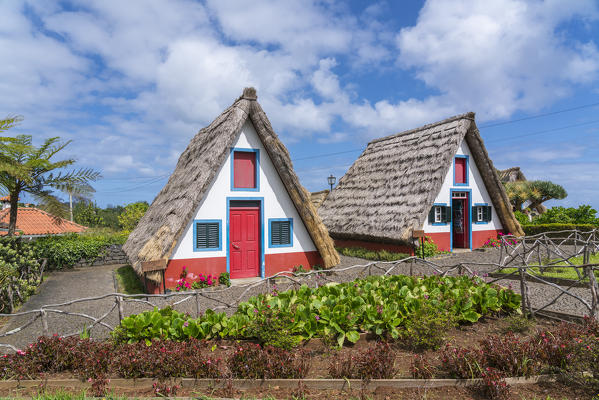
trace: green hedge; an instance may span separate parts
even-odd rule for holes
[[[527,236],[534,235],[545,232],[552,232],[568,230],[578,230],[584,232],[590,231],[594,229],[599,229],[599,226],[590,224],[571,224],[551,223],[549,224],[523,225],[521,226],[524,232]]]
[[[106,247],[115,244],[124,244],[128,235],[121,233],[114,234],[106,234],[84,235],[72,234],[61,236],[49,236],[41,238],[35,241],[34,246],[36,254],[39,258],[48,258],[48,269],[59,269],[72,268],[79,260],[84,259],[92,261],[104,255]]]
[[[369,250],[364,248],[358,247],[337,247],[336,250],[340,253],[346,256],[355,257],[371,260],[378,261],[393,261],[403,259],[409,257],[409,254],[401,253],[396,253],[390,252],[386,250]]]

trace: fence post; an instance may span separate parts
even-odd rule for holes
[[[526,317],[527,309],[531,307],[528,301],[528,296],[526,282],[525,272],[525,268],[519,266],[518,271],[519,269],[520,280],[521,302],[521,308],[523,313]],[[532,311],[531,308],[528,312]]]
[[[8,299],[8,309],[9,313],[13,313],[14,309],[13,293],[12,288],[12,280],[10,280],[9,283],[6,288],[6,291]]]
[[[47,317],[47,314],[45,310],[43,308],[40,312],[42,323],[43,335],[48,337],[49,333]]]
[[[586,245],[584,246],[583,257],[583,265],[589,264],[590,258],[590,254],[589,250],[588,245]]]
[[[197,290],[195,294],[196,308],[196,318],[199,318],[200,316],[200,298],[199,293]]]
[[[585,273],[588,277],[589,281],[589,286],[591,293],[592,300],[590,313],[592,318],[596,318],[597,310],[597,305],[599,300],[598,297],[598,290],[597,281],[595,276],[593,267],[588,266],[584,267]]]
[[[115,300],[117,305],[118,310],[119,324],[123,319],[123,312],[122,301],[120,296],[115,296]]]

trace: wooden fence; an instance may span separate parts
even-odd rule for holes
[[[373,262],[328,270],[299,273],[281,272],[265,279],[239,286],[213,288],[163,294],[131,295],[111,293],[95,297],[83,298],[57,304],[44,305],[38,309],[0,315],[0,317],[10,319],[27,317],[28,321],[5,332],[0,333],[0,340],[19,333],[32,326],[36,321],[41,320],[41,334],[50,335],[48,320],[49,314],[82,318],[88,322],[83,328],[61,336],[73,336],[97,327],[111,331],[115,328],[106,321],[112,316],[117,324],[130,313],[125,308],[134,305],[150,308],[170,306],[175,308],[185,304],[199,317],[207,303],[212,310],[232,312],[251,295],[270,292],[275,288],[280,291],[299,288],[302,284],[315,287],[331,282],[346,282],[372,275],[427,275],[434,274],[442,276],[459,275],[477,276],[489,283],[500,283],[504,285],[511,280],[518,283],[515,289],[522,294],[522,310],[531,315],[541,314],[565,296],[571,301],[581,304],[585,314],[597,318],[598,289],[595,271],[599,271],[599,263],[589,263],[590,257],[599,251],[599,235],[597,231],[588,232],[564,231],[562,236],[552,238],[544,234],[527,237],[502,237],[499,263],[463,262],[450,265],[441,265],[440,259],[426,260],[415,257],[386,262]],[[109,304],[99,316],[62,309],[73,305],[104,300]],[[555,268],[560,263],[560,268],[577,270],[577,279],[556,281],[545,275],[548,268]],[[531,302],[530,288],[534,285],[543,285],[556,291],[555,295]],[[17,350],[16,346],[6,343],[0,343],[0,347]],[[582,257],[582,265],[575,265],[575,257]]]

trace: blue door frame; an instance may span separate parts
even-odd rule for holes
[[[472,189],[450,189],[450,199],[452,207],[451,215],[450,232],[450,251],[453,251],[453,192],[468,192],[468,201],[467,208],[469,216],[468,220],[469,232],[469,249],[472,250]]]
[[[229,253],[230,247],[230,208],[231,201],[255,201],[259,202],[260,212],[260,277],[265,278],[265,268],[264,245],[264,197],[227,197],[226,202],[227,209],[226,212],[226,260],[226,264],[227,272],[230,273],[230,257]]]

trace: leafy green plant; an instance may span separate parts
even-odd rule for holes
[[[125,207],[124,211],[118,216],[118,220],[121,227],[125,232],[131,232],[136,226],[139,221],[143,216],[149,207],[147,202],[143,201],[129,204]]]
[[[222,285],[229,287],[231,286],[230,276],[229,272],[223,272],[219,275],[218,280],[219,284]]]
[[[430,302],[424,302],[419,309],[414,312],[405,322],[400,332],[399,336],[404,345],[411,349],[417,350],[430,349],[435,350],[439,348],[445,341],[448,330],[456,325],[456,318],[449,310],[441,309]]]
[[[507,324],[502,330],[503,333],[509,333],[507,332],[518,333],[523,333],[529,331],[534,324],[532,320],[522,315],[511,315],[507,317],[506,316],[505,321]]]
[[[30,295],[34,293],[37,287],[41,282],[41,268],[31,244],[25,242],[19,238],[9,237],[0,239],[0,311],[5,312],[12,312],[17,305],[27,300]]]
[[[439,313],[447,309],[448,320],[459,323],[476,322],[481,316],[501,311],[510,312],[520,307],[520,296],[510,290],[489,285],[480,279],[463,276],[455,277],[415,277],[396,275],[392,276],[374,276],[345,283],[331,283],[313,289],[303,285],[299,289],[258,295],[240,304],[236,312],[230,316],[209,310],[198,319],[192,319],[172,310],[157,310],[127,317],[122,322],[114,336],[117,341],[150,341],[156,338],[180,340],[190,337],[201,339],[222,338],[255,339],[287,347],[290,343],[286,339],[273,340],[279,334],[294,337],[293,342],[314,337],[332,338],[340,347],[347,341],[353,344],[359,340],[360,332],[371,332],[377,335],[398,339],[402,330],[420,309],[428,307],[427,302]],[[420,325],[431,328],[438,322],[424,319]],[[272,325],[266,332],[257,332],[267,325]],[[410,325],[415,331],[416,325]]]
[[[290,349],[297,346],[302,340],[301,336],[293,333],[289,328],[295,322],[292,316],[294,312],[283,311],[279,309],[266,307],[268,308],[263,308],[261,312],[255,312],[254,318],[249,321],[249,324],[245,332],[245,337],[255,337],[263,346],[272,346],[286,349]]]
[[[292,272],[296,274],[306,273],[308,272],[304,267],[304,266],[300,264],[301,265],[295,266],[293,267]]]
[[[574,224],[552,223],[546,224],[538,224],[528,225],[522,226],[523,230],[526,235],[535,235],[541,233],[549,232],[554,232],[570,230],[577,230],[583,232],[587,232],[592,230],[597,229],[598,225],[590,224]],[[548,236],[550,237],[553,235],[549,234]]]
[[[589,205],[581,205],[577,208],[569,207],[568,208],[557,206],[550,208],[543,214],[533,219],[532,224],[550,224],[554,223],[563,224],[586,224],[599,225],[599,219],[597,216],[597,211]]]

